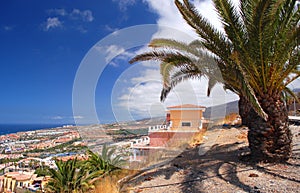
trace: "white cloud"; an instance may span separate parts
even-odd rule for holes
[[[75,116],[70,118],[79,119],[84,119],[84,117],[82,116]]]
[[[63,27],[63,25],[61,21],[60,21],[58,17],[49,17],[46,22],[44,26],[45,26],[44,29],[46,31],[51,30],[49,29],[59,28]]]
[[[189,103],[207,106],[212,106],[239,99],[236,95],[230,92],[225,92],[220,84],[213,90],[209,99],[206,95],[207,87],[207,82],[205,79],[199,80],[190,80],[176,86],[174,90],[169,95],[164,103],[160,103],[160,92],[162,88],[161,76],[159,70],[159,63],[151,61],[149,62],[138,63],[128,69],[120,76],[118,81],[116,81],[112,97],[114,112],[117,120],[123,119],[133,119],[132,116],[145,117],[152,117],[166,114],[164,112],[165,107],[175,105]],[[157,33],[153,37],[173,38],[179,40],[189,42],[197,38],[197,35],[190,26],[188,26],[177,9],[173,0],[143,0],[143,2],[147,4],[151,10],[159,16],[157,23],[160,27]],[[197,8],[217,29],[221,30],[221,25],[215,12],[211,0],[195,0],[194,2]],[[140,53],[146,50],[144,47],[143,49],[135,53]]]
[[[61,116],[55,116],[50,118],[53,120],[60,120],[65,119]]]
[[[93,15],[91,10],[86,10],[74,9],[70,12],[62,8],[61,9],[57,8],[53,9],[46,10],[48,14],[56,17],[60,16],[65,17],[63,16],[67,16],[73,19],[80,20],[87,22],[92,22],[94,19]]]
[[[14,26],[10,26],[6,25],[7,26],[3,26],[3,29],[6,31],[12,31],[14,28]]]
[[[106,51],[106,55],[105,59],[107,63],[108,62],[111,61],[114,57],[125,52],[125,49],[116,45],[112,45],[108,47],[107,47]]]
[[[51,9],[47,10],[48,14],[50,14],[62,16],[66,16],[68,14],[66,10],[64,9],[59,9],[55,8],[57,9]]]
[[[158,116],[164,113],[164,109],[163,105],[159,102],[159,96],[161,88],[161,84],[159,71],[156,69],[148,69],[144,68],[141,64],[137,64],[130,67],[120,75],[118,79],[115,83],[112,94],[112,107],[113,107],[116,120],[123,120],[134,119],[133,116],[142,117],[153,117]],[[162,109],[162,111],[153,111],[153,106],[155,110],[156,109]]]
[[[110,32],[114,32],[120,29],[117,28],[114,28],[108,25],[106,25],[105,24],[104,29]]]
[[[164,31],[162,27],[166,26],[169,27],[174,28],[178,30],[188,34],[194,37],[196,37],[194,33],[191,29],[186,23],[183,19],[175,5],[173,0],[163,0],[165,1],[157,0],[144,0],[145,3],[147,3],[151,10],[159,16],[157,23],[161,28],[155,36],[156,37],[158,37],[178,38],[179,37],[175,34],[169,31],[165,32]]]
[[[53,28],[63,27],[63,22],[66,28],[68,24],[69,25],[74,25],[70,27],[73,29],[75,29],[82,33],[86,33],[88,32],[87,28],[82,23],[91,22],[95,19],[94,18],[91,10],[87,10],[73,9],[72,11],[68,12],[67,10],[63,9],[59,9],[55,8],[57,9],[51,9],[47,10],[48,15],[52,16],[47,19],[47,20],[43,25],[44,30],[47,31]],[[68,21],[73,20],[73,22],[74,23],[66,22]],[[74,22],[75,20],[76,22],[75,24]]]
[[[116,117],[124,116],[125,113],[129,117],[135,115],[139,117],[147,117],[164,116],[166,107],[181,104],[195,104],[207,106],[212,106],[232,101],[237,100],[237,96],[230,93],[226,93],[220,85],[215,88],[211,94],[211,97],[207,97],[207,83],[206,79],[196,79],[183,82],[177,85],[173,91],[171,91],[164,103],[160,103],[160,93],[162,86],[161,76],[158,69],[148,69],[141,64],[137,64],[141,66],[133,66],[125,71],[119,78],[115,85],[112,99],[115,103],[113,105],[116,110],[114,113]],[[123,115],[119,115],[121,111]]]
[[[64,120],[67,121],[65,120],[69,121],[75,119],[84,119],[84,116],[61,116],[60,115],[56,116],[50,117],[50,119],[55,120]]]
[[[87,22],[91,22],[95,19],[94,18],[92,14],[92,11],[90,10],[84,10],[82,11],[78,9],[73,9],[73,10],[70,14],[71,18],[76,19],[81,19],[83,21]]]
[[[157,23],[160,27],[167,26],[176,29],[189,35],[194,38],[198,37],[192,28],[187,24],[178,10],[173,0],[163,0],[165,1],[157,0],[143,0],[143,2],[147,4],[151,10],[159,16]],[[218,18],[218,16],[213,6],[212,0],[194,0],[193,2],[198,11],[212,24],[218,29],[222,31],[222,25]],[[154,37],[158,37],[179,38],[178,34],[167,31],[165,33],[162,27],[160,30]],[[240,0],[231,0],[237,6],[239,1]],[[181,40],[185,40],[182,37]]]
[[[105,61],[106,63],[111,65],[115,67],[118,67],[118,61],[123,61],[127,60],[127,61],[135,55],[134,53],[128,52],[122,47],[117,45],[112,45],[108,46],[101,47],[100,46],[96,47],[96,51],[97,50],[103,54],[104,52],[105,57]]]
[[[117,2],[121,11],[126,11],[128,6],[131,6],[135,4],[136,2],[136,0],[112,0],[113,2]]]
[[[88,32],[88,30],[82,26],[78,26],[77,29],[78,31],[84,34]]]

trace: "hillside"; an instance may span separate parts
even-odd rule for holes
[[[277,164],[260,163],[256,164],[248,161],[242,156],[249,153],[247,138],[247,128],[233,128],[229,129],[219,128],[215,128],[207,131],[206,138],[200,146],[188,149],[169,162],[155,168],[144,171],[129,180],[122,188],[123,192],[138,193],[136,192],[149,193],[210,193],[214,192],[257,193],[288,193],[292,192],[295,193],[300,192],[300,156],[299,152],[300,136],[300,127],[291,126],[294,137],[293,155],[287,163]],[[207,151],[203,152],[203,146],[210,147]]]
[[[234,101],[226,104],[220,105],[219,105],[211,107],[208,107],[204,113],[204,117],[208,119],[212,119],[213,120],[223,118],[227,115],[231,113],[237,113],[239,112],[238,107],[238,101]]]

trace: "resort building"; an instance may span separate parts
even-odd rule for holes
[[[208,121],[203,117],[203,113],[206,108],[202,106],[195,105],[189,104],[183,104],[185,105],[172,106],[167,108],[166,123],[165,125],[150,127],[149,128],[150,146],[155,147],[159,147],[170,146],[171,142],[174,145],[178,145],[183,142],[187,142],[193,137],[195,133],[201,132],[207,128]]]
[[[145,158],[151,155],[155,155],[157,151],[165,151],[169,146],[171,149],[184,147],[184,145],[194,141],[193,140],[204,132],[208,126],[209,121],[203,117],[203,112],[205,112],[206,107],[197,105],[187,104],[169,107],[168,106],[164,125],[150,126],[148,131],[148,135],[138,139],[133,140],[126,143],[130,143],[131,155],[129,159],[130,162],[143,162]]]
[[[37,175],[32,172],[9,172],[4,175],[5,176],[0,176],[0,192],[19,192],[16,190],[34,190],[37,186],[38,188],[38,189],[42,190],[49,179],[49,177],[37,177]]]
[[[168,128],[172,131],[197,131],[202,129],[203,127],[204,120],[203,113],[204,112],[206,108],[202,106],[193,105],[189,104],[184,104],[186,105],[173,106],[166,108],[170,111],[167,114],[166,120],[167,124],[170,128]]]
[[[9,172],[4,175],[3,183],[3,187],[2,188],[4,192],[15,192],[16,188],[19,187],[28,187],[30,184],[31,180],[34,175],[33,173],[23,172]]]
[[[4,192],[4,176],[0,176],[0,192]]]

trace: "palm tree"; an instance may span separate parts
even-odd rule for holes
[[[108,147],[105,145],[103,145],[101,154],[94,153],[93,151],[89,150],[88,149],[87,153],[89,157],[85,164],[85,167],[88,168],[90,177],[92,179],[96,179],[92,181],[96,181],[99,177],[103,177],[104,175],[116,170],[121,169],[119,168],[125,164],[125,160],[122,158],[122,154],[116,154],[116,149],[113,147]]]
[[[51,173],[51,178],[48,183],[46,188],[49,192],[62,193],[81,193],[86,192],[94,188],[92,184],[88,182],[90,181],[89,175],[85,167],[84,167],[77,161],[77,157],[75,159],[64,162],[60,160],[56,160],[57,170],[50,168],[49,171],[50,175]]]
[[[292,137],[288,124],[287,106],[282,96],[284,92],[292,93],[286,86],[300,76],[298,68],[299,62],[299,24],[300,12],[296,0],[277,1],[273,0],[241,0],[238,10],[229,0],[212,0],[224,27],[224,32],[218,31],[204,18],[188,0],[181,1],[175,0],[176,5],[185,20],[196,32],[201,37],[198,41],[199,49],[208,52],[214,59],[222,75],[224,87],[240,95],[240,112],[243,116],[249,129],[248,137],[250,150],[253,158],[258,161],[285,161],[290,157]],[[156,59],[162,62],[161,66],[172,66],[183,70],[180,75],[193,71],[196,67],[198,75],[207,76],[213,85],[220,80],[205,71],[207,66],[194,59],[198,57],[192,51],[174,45],[181,42],[173,41],[173,45],[169,44],[170,40],[161,39],[152,41],[150,45],[154,46],[154,51],[136,56],[131,62]],[[163,93],[173,86],[164,85]],[[186,78],[196,76],[194,75],[185,75]],[[166,49],[157,51],[157,47]]]

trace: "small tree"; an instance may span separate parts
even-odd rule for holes
[[[113,147],[108,147],[105,145],[103,145],[101,154],[94,153],[93,151],[89,150],[88,149],[87,153],[89,157],[87,161],[85,162],[85,166],[89,171],[90,176],[89,177],[95,181],[100,178],[109,173],[118,169],[125,164],[125,160],[122,158],[122,154],[116,154],[116,149]]]
[[[76,157],[75,159],[64,162],[60,160],[56,160],[55,162],[57,166],[57,170],[55,169],[50,168],[49,171],[51,178],[48,183],[46,187],[46,188],[49,192],[62,193],[83,193],[89,191],[89,190],[94,188],[94,186],[88,182],[90,179],[87,171],[84,166],[83,168],[80,162],[79,163]]]

